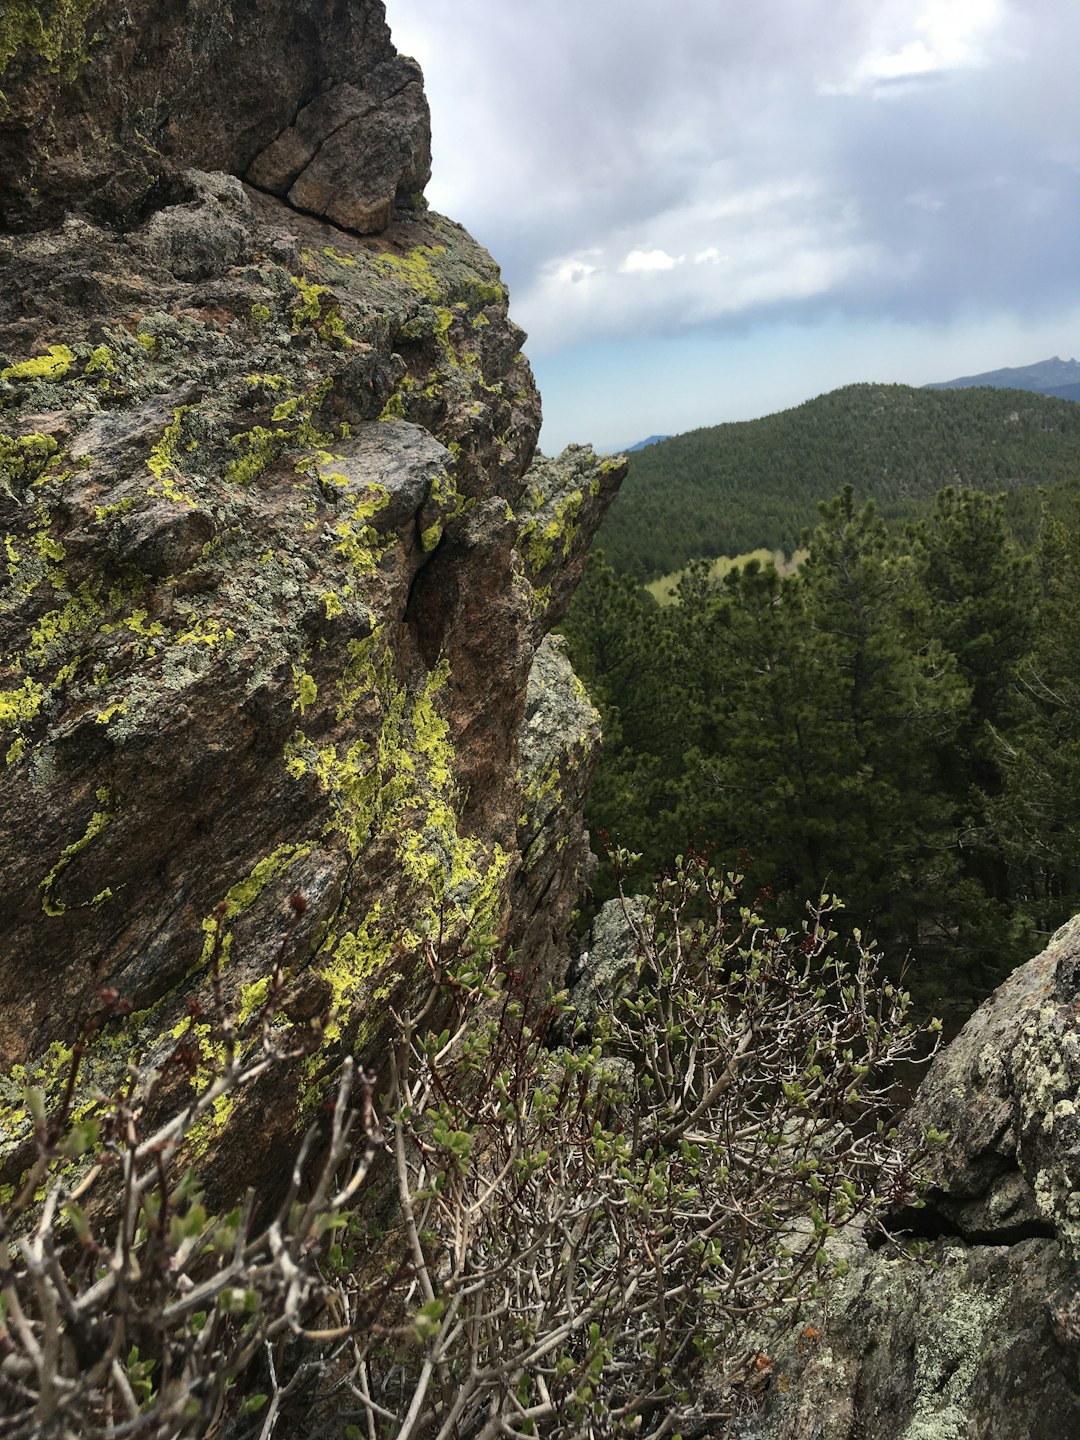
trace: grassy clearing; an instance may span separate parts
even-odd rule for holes
[[[713,561],[709,571],[710,580],[721,581],[733,570],[745,567],[749,562],[757,560],[761,565],[772,565],[783,575],[794,573],[801,564],[806,552],[799,550],[789,559],[783,549],[772,550],[761,548],[733,557],[721,556]],[[660,605],[664,606],[676,603],[677,586],[685,571],[677,571],[649,583],[644,587]]]

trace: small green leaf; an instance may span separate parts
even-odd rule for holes
[[[79,1239],[84,1242],[90,1239],[90,1228],[84,1211],[76,1202],[70,1201],[63,1205],[62,1210]]]
[[[68,1158],[75,1159],[82,1155],[96,1144],[100,1128],[95,1120],[88,1120],[74,1125],[59,1147],[60,1152]]]

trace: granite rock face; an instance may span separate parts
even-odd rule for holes
[[[913,1145],[924,1128],[947,1136],[930,1150],[931,1187],[925,1210],[896,1217],[923,1237],[924,1253],[869,1247],[855,1236],[843,1245],[849,1274],[834,1286],[825,1306],[774,1358],[774,1382],[763,1413],[743,1431],[759,1440],[1054,1440],[1080,1433],[1080,1136],[1076,1109],[1080,1094],[1080,917],[1058,931],[1047,950],[1012,974],[933,1064],[906,1121],[906,1144]]]
[[[424,936],[440,934],[448,954],[513,942],[541,979],[565,969],[562,934],[583,861],[581,808],[596,718],[551,646],[540,646],[624,467],[579,449],[532,470],[540,402],[492,259],[455,224],[423,210],[383,206],[379,236],[357,212],[354,229],[301,210],[289,199],[303,180],[311,197],[323,121],[386,136],[386,152],[405,156],[396,186],[421,180],[427,147],[422,95],[413,65],[390,48],[381,3],[29,7],[94,29],[87,60],[43,59],[26,44],[4,55],[4,229],[0,230],[0,860],[7,875],[0,974],[0,1186],[17,1181],[32,1150],[21,1086],[30,1080],[52,1094],[66,1072],[67,1049],[109,985],[130,1001],[134,1014],[104,1027],[80,1070],[80,1086],[106,1081],[133,1054],[149,1064],[168,1053],[193,1004],[207,1005],[207,965],[218,954],[224,998],[245,1025],[255,1024],[279,955],[289,976],[285,1016],[324,1031],[319,1054],[238,1101],[247,1125],[216,1115],[197,1140],[223,1189],[274,1167],[321,1100],[339,1055],[383,1061],[386,1004],[422,973]],[[105,176],[136,127],[161,149],[173,134],[148,202],[131,207]],[[249,167],[293,130],[277,151],[282,195],[244,183]],[[294,141],[311,154],[296,175],[279,158]],[[224,106],[212,122],[202,113],[220,82]],[[41,115],[42,148],[26,137],[35,105]],[[361,191],[326,180],[333,204]]]

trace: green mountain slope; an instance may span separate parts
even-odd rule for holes
[[[648,580],[681,569],[691,558],[732,555],[762,547],[795,549],[802,529],[817,522],[817,503],[852,484],[857,500],[873,497],[886,520],[912,516],[945,485],[970,486],[992,492],[1063,481],[1080,476],[1080,405],[1026,391],[991,389],[929,390],[897,385],[855,384],[822,396],[793,409],[757,420],[709,427],[671,438],[633,455],[629,474],[596,542],[616,569]]]

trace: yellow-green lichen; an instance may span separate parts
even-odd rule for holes
[[[407,400],[415,388],[415,383],[410,376],[406,376],[388,398],[384,404],[378,420],[397,420],[405,418]]]
[[[44,687],[28,678],[19,689],[0,692],[0,728],[14,728],[35,718],[40,711],[45,699],[46,693]]]
[[[373,573],[387,543],[381,540],[378,533],[368,522],[389,503],[389,493],[383,486],[372,484],[354,498],[349,514],[329,527],[338,540],[333,549],[359,575]],[[336,474],[319,464],[319,475],[324,482],[349,483],[345,476]],[[332,457],[327,455],[319,459],[325,459],[326,464],[332,463]]]
[[[323,250],[323,254],[338,264],[351,268],[356,267],[359,263],[356,258],[336,252],[333,247],[327,246]]]
[[[329,984],[331,993],[331,1009],[324,1033],[329,1042],[340,1038],[344,1022],[358,998],[383,999],[391,986],[384,981],[381,995],[372,990],[370,982],[385,969],[393,951],[392,931],[382,914],[381,906],[377,903],[358,926],[335,938],[317,958],[316,965],[319,976]]]
[[[313,329],[320,339],[333,348],[340,349],[351,348],[356,343],[348,333],[341,315],[337,299],[330,287],[310,282],[305,277],[291,276],[292,282],[300,293],[299,303],[292,310],[292,328],[295,334],[306,328]]]
[[[270,989],[270,977],[262,977],[261,979],[241,988],[240,995],[240,1005],[237,1017],[237,1024],[239,1028],[243,1028],[253,1015],[263,1009],[269,997]]]
[[[0,371],[0,380],[35,380],[53,382],[61,380],[68,374],[75,360],[74,352],[66,345],[51,345],[45,355],[29,359],[6,368]]]
[[[108,808],[112,801],[111,787],[104,785],[97,790],[96,797],[102,809],[94,811],[82,836],[67,846],[61,853],[60,858],[40,884],[42,895],[41,909],[49,917],[58,917],[64,914],[69,907],[56,896],[56,886],[64,872],[79,854],[86,850],[99,835],[105,831],[115,818],[115,811]],[[104,896],[102,892],[87,904],[97,904]]]
[[[226,1069],[228,1058],[225,1042],[216,1035],[208,1022],[195,1022],[186,1019],[173,1028],[172,1038],[185,1044],[192,1053],[195,1061],[189,1079],[190,1088],[197,1093],[205,1091]],[[196,1122],[187,1133],[185,1144],[187,1157],[192,1161],[200,1158],[224,1129],[235,1103],[235,1095],[221,1095],[216,1098],[209,1111]]]
[[[316,428],[312,421],[312,414],[323,403],[332,387],[332,379],[326,378],[306,394],[288,398],[275,408],[273,417],[277,425],[273,430],[260,425],[232,437],[230,443],[238,457],[226,466],[225,479],[231,483],[246,487],[260,478],[273,462],[289,452],[303,449],[312,452],[298,460],[295,467],[297,471],[317,464],[334,437]],[[270,375],[247,376],[249,383],[259,383],[275,390],[289,384],[283,377]]]
[[[134,497],[126,496],[119,501],[108,505],[95,507],[95,520],[99,523],[103,523],[115,516],[126,513],[135,507]]]
[[[549,795],[558,793],[561,776],[561,770],[558,757],[550,765],[546,771],[534,776],[525,783],[523,792],[526,800],[533,808],[543,799]]]
[[[217,620],[210,618],[199,618],[190,627],[177,633],[173,642],[179,646],[198,644],[215,647],[223,642],[230,643],[236,639],[236,632],[230,627],[224,626]]]
[[[313,778],[326,797],[334,817],[333,828],[343,835],[351,855],[358,855],[378,834],[392,839],[399,868],[410,883],[425,924],[487,939],[496,929],[510,861],[498,847],[460,833],[449,722],[442,713],[440,698],[450,676],[445,661],[435,668],[414,696],[393,680],[392,659],[378,631],[364,641],[350,641],[348,663],[338,685],[338,719],[346,718],[363,702],[377,701],[382,721],[374,746],[360,738],[317,747],[299,729],[290,740],[285,759],[289,773],[298,779]]]
[[[310,673],[298,666],[293,665],[293,679],[296,692],[293,708],[299,710],[302,717],[318,697],[318,689],[315,679]]]
[[[43,561],[58,563],[64,560],[66,556],[66,549],[62,543],[44,531],[38,531],[34,537],[34,547],[38,555]]]
[[[454,520],[465,513],[475,505],[475,499],[463,497],[458,489],[455,477],[447,471],[443,470],[437,473],[432,481],[428,499],[440,507],[444,524]]]
[[[299,301],[292,311],[292,331],[297,332],[306,325],[316,325],[320,319],[322,308],[322,296],[334,294],[329,287],[310,282],[303,277],[291,276],[292,282],[300,293]]]
[[[177,485],[177,480],[184,478],[177,462],[177,452],[180,445],[185,416],[193,407],[180,407],[173,410],[173,419],[166,428],[160,441],[154,446],[146,463],[148,468],[157,481],[160,493],[167,498],[194,507],[195,502]]]
[[[112,350],[103,344],[95,347],[83,371],[84,376],[95,374],[101,374],[106,377],[115,374],[117,370],[117,366]]]
[[[248,431],[233,437],[231,443],[241,454],[225,468],[225,478],[228,482],[239,485],[249,485],[260,476],[286,447],[290,438],[286,431],[271,431],[259,425]]]
[[[577,518],[584,500],[584,493],[579,488],[561,497],[549,511],[543,503],[543,498],[533,491],[532,501],[539,513],[526,520],[521,527],[519,538],[520,549],[532,577],[536,577],[553,562],[557,552],[565,559],[570,555],[577,530]]]
[[[376,265],[383,273],[407,284],[419,295],[430,300],[437,299],[442,291],[439,280],[431,263],[432,258],[446,253],[446,246],[422,246],[415,247],[406,257],[388,253],[376,257]]]
[[[0,484],[5,482],[20,489],[30,486],[42,475],[59,449],[58,443],[53,437],[37,433],[18,438],[0,433]]]
[[[28,52],[44,61],[49,69],[67,79],[73,78],[86,56],[87,46],[86,28],[88,18],[101,0],[7,0],[0,17],[0,75],[4,74],[14,56],[20,52]],[[0,115],[6,109],[5,103],[0,98]]]
[[[28,645],[24,655],[24,663],[35,670],[43,668],[64,653],[72,638],[94,628],[105,612],[97,588],[85,580],[68,597],[64,604],[44,614],[31,629]],[[110,591],[110,599],[115,597]]]
[[[280,845],[269,855],[260,860],[244,877],[230,888],[220,905],[202,921],[204,941],[198,968],[205,967],[216,948],[222,960],[227,962],[231,949],[232,937],[227,928],[228,922],[249,911],[270,883],[285,873],[297,861],[310,853],[313,847],[311,842]]]
[[[290,418],[298,411],[302,401],[302,396],[294,396],[279,403],[274,409],[271,417],[276,424]]]

